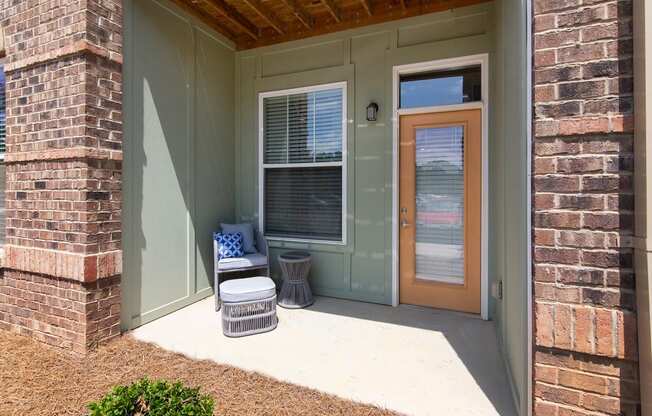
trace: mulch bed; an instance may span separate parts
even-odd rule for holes
[[[0,330],[0,415],[85,415],[87,403],[100,398],[116,384],[127,384],[145,376],[155,379],[179,380],[213,396],[216,404],[216,415],[395,415],[395,413],[370,406],[358,404],[309,389],[282,382],[260,375],[210,361],[193,360],[182,355],[166,351],[153,345],[137,341],[127,334],[83,358],[74,357],[43,346],[30,339]]]

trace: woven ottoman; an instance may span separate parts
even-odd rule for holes
[[[219,288],[222,305],[222,325],[224,335],[230,337],[238,337],[271,331],[276,328],[278,322],[276,312],[276,288],[274,283],[269,277],[255,277],[229,280],[220,284]]]

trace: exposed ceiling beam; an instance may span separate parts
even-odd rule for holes
[[[189,13],[194,15],[204,23],[213,29],[217,32],[225,36],[229,39],[236,43],[237,37],[235,34],[224,25],[218,25],[214,17],[205,12],[201,8],[193,7],[184,1],[182,0],[171,0],[180,7],[185,10]]]
[[[216,10],[230,22],[255,40],[259,39],[259,31],[257,27],[236,10],[236,9],[229,5],[223,0],[204,0],[204,2]]]
[[[321,0],[321,2],[328,10],[331,15],[335,20],[335,21],[339,23],[342,21],[340,11],[338,7],[335,4],[333,0]]]
[[[267,24],[277,31],[280,35],[285,33],[284,26],[285,26],[275,13],[267,7],[257,0],[241,0],[245,3],[257,13],[261,18],[267,22]]]
[[[365,10],[369,16],[372,16],[372,11],[371,7],[370,0],[360,0],[360,2]]]
[[[290,8],[295,17],[308,29],[312,29],[314,22],[314,20],[310,14],[304,9],[294,0],[282,0],[285,5]]]

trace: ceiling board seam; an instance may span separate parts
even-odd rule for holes
[[[230,22],[255,40],[257,40],[260,36],[259,29],[251,22],[233,7],[228,4],[223,0],[203,0],[205,4],[207,4],[216,10]]]

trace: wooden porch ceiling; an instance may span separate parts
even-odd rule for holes
[[[198,17],[207,24],[233,41],[240,50],[289,41],[378,23],[486,2],[491,0],[171,0]]]

